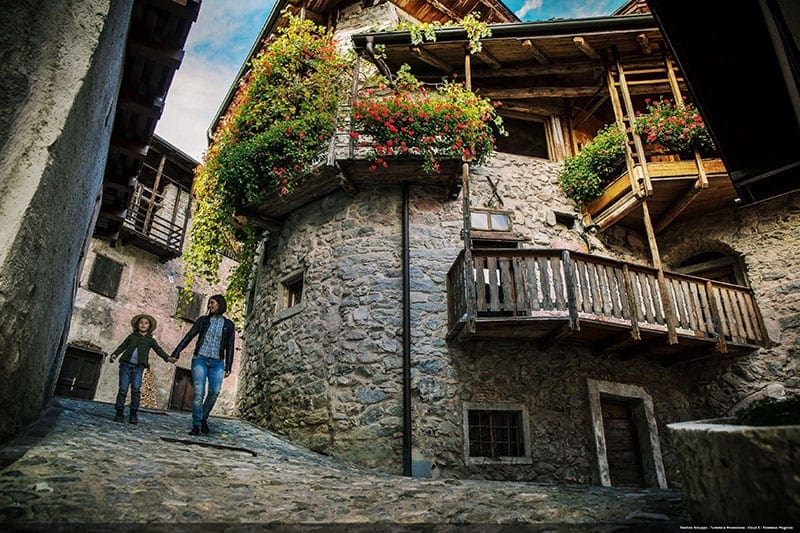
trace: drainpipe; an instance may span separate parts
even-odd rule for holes
[[[402,266],[403,286],[402,290],[403,320],[403,442],[402,449],[403,475],[412,476],[412,466],[411,451],[412,445],[411,416],[411,380],[410,369],[411,365],[410,304],[410,275],[409,268],[410,264],[409,249],[409,181],[402,181]]]
[[[367,52],[369,57],[376,66],[381,74],[391,83],[394,80],[390,69],[383,59],[376,56],[376,53],[374,47],[374,36],[367,36],[365,49]]]

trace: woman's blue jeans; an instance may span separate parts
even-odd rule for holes
[[[193,426],[197,427],[201,426],[201,422],[207,419],[218,397],[222,384],[224,376],[224,361],[220,359],[215,359],[197,356],[192,359],[191,365],[193,385],[193,399],[192,420]],[[208,380],[208,390],[206,395],[206,380]]]
[[[138,411],[140,404],[142,379],[145,366],[134,365],[126,362],[119,362],[119,388],[116,400],[115,407],[118,411],[124,409],[125,401],[129,386],[131,389],[131,398],[130,407],[131,411]]]

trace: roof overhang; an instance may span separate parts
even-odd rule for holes
[[[689,88],[714,137],[738,194],[744,203],[752,203],[800,189],[800,52],[800,4],[795,0],[739,0],[733,6],[729,0],[648,0],[651,10],[684,74]]]

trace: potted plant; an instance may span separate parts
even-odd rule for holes
[[[780,400],[765,398],[738,412],[736,418],[716,419],[674,423],[667,426],[679,456],[689,510],[693,519],[702,524],[773,525],[787,525],[800,523],[800,406],[800,395]]]
[[[351,135],[361,147],[367,148],[372,170],[388,166],[394,158],[421,157],[424,172],[430,174],[439,173],[439,160],[443,158],[460,158],[478,165],[485,162],[494,149],[493,127],[503,135],[502,121],[490,100],[480,97],[457,82],[450,80],[433,89],[425,87],[410,74],[408,66],[403,65],[393,86],[382,84],[362,90],[351,108]]]
[[[625,147],[625,135],[616,123],[611,123],[600,129],[595,137],[578,154],[566,158],[558,178],[560,184],[567,196],[580,204],[587,204],[599,196],[605,187],[612,181],[621,174],[624,163]]]
[[[646,107],[646,114],[638,113],[634,128],[635,132],[641,136],[645,142],[652,144],[656,143],[669,151],[686,153],[691,152],[696,148],[709,151],[714,149],[714,144],[702,117],[692,104],[683,101],[680,105],[667,97],[653,100],[645,99]]]

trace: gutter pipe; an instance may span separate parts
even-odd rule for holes
[[[402,181],[402,267],[403,273],[402,292],[403,320],[403,430],[402,448],[403,475],[411,477],[412,473],[412,462],[411,399],[411,377],[410,373],[411,361],[411,340],[410,327],[411,323],[410,310],[410,264],[409,241],[409,181]]]

